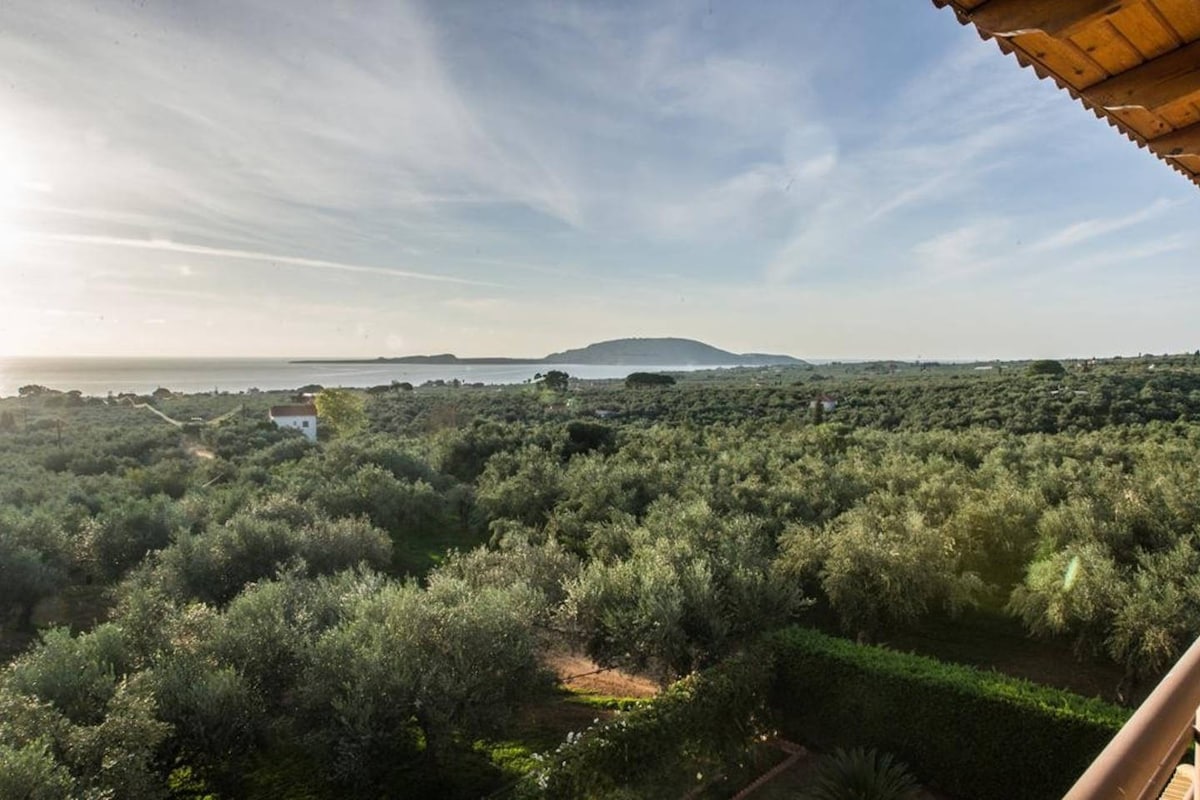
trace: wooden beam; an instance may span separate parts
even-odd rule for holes
[[[1184,156],[1200,156],[1200,122],[1157,137],[1147,143],[1150,148],[1160,158],[1174,158]]]
[[[1172,51],[1094,85],[1081,92],[1089,102],[1108,110],[1135,107],[1156,111],[1172,103],[1200,93],[1200,40]]]
[[[990,0],[967,14],[968,18],[981,30],[994,36],[1010,37],[1033,32],[1041,32],[1056,38],[1066,38],[1086,26],[1103,19],[1143,0]]]

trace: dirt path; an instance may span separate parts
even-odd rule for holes
[[[195,442],[187,442],[184,446],[185,451],[190,455],[194,457],[206,460],[211,460],[215,458],[215,454],[209,449]]]
[[[580,654],[563,652],[546,654],[544,660],[547,666],[555,672],[561,684],[572,691],[616,697],[649,697],[658,693],[660,687],[650,679],[612,668],[601,668],[595,662]]]
[[[205,460],[211,460],[215,458],[214,452],[195,441],[187,440],[183,446],[185,451],[191,456]],[[175,427],[182,429],[186,423],[171,417],[152,405],[144,403],[134,403],[133,408],[144,409],[149,411]],[[240,406],[210,420],[193,424],[202,424],[208,426],[216,426],[233,417],[244,410],[244,406]]]
[[[238,407],[231,410],[208,421],[204,424],[212,426],[218,425],[240,413],[245,410],[245,405],[239,405]]]
[[[154,406],[146,403],[134,403],[132,408],[146,409],[156,415],[171,425],[182,428],[186,424],[182,421],[174,419]],[[214,426],[218,425],[240,413],[244,410],[244,404],[239,406],[210,420],[201,422],[191,423],[201,425]]]
[[[146,409],[159,417],[171,425],[182,428],[183,427],[183,423],[172,418],[153,406],[145,403],[136,403],[132,405],[135,408]]]

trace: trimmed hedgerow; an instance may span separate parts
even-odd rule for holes
[[[784,734],[816,747],[868,746],[891,752],[909,763],[918,777],[951,793],[980,800],[1060,798],[1123,724],[1129,712],[1104,702],[1001,675],[872,646],[863,646],[808,629],[791,628],[769,635],[777,666],[771,701]]]

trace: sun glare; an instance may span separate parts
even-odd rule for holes
[[[39,188],[32,178],[28,161],[16,143],[9,139],[0,139],[0,256],[10,256],[14,254],[21,231],[19,223],[19,212],[27,194]]]

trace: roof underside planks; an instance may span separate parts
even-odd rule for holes
[[[1200,0],[932,0],[937,7],[951,7],[963,24],[973,24],[984,39],[994,39],[1004,53],[1013,54],[1022,66],[1031,67],[1039,77],[1051,79],[1096,114],[1200,187]]]

